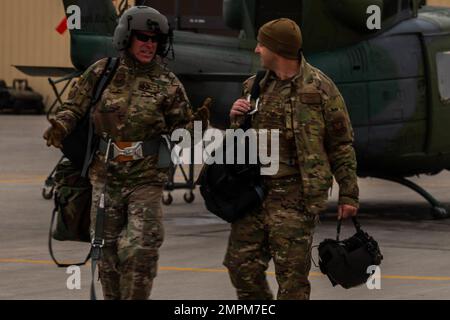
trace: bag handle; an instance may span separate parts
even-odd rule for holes
[[[84,261],[77,263],[62,263],[58,261],[54,255],[52,243],[52,236],[54,223],[56,214],[58,210],[58,206],[55,199],[55,207],[52,213],[51,221],[50,226],[48,240],[48,246],[50,255],[55,264],[59,267],[80,266],[85,265],[90,258],[90,250]],[[56,200],[56,196],[55,194],[55,198]]]
[[[352,216],[351,218],[357,232],[361,230],[361,226],[359,222],[357,220],[355,216]],[[339,241],[340,235],[340,233],[342,222],[343,219],[338,219],[337,228],[337,233],[336,240]]]

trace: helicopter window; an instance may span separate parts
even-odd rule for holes
[[[440,94],[442,100],[450,102],[450,73],[447,71],[450,70],[450,50],[445,52],[438,52],[436,55],[436,59],[437,67],[436,65],[438,76],[438,86]]]
[[[226,26],[223,17],[223,0],[144,0],[135,0],[135,5],[148,5],[158,10],[166,16],[171,24],[175,29],[191,31],[198,33],[229,36],[237,36],[240,31],[232,30]]]

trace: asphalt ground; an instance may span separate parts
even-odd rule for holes
[[[47,247],[48,230],[53,201],[43,199],[41,193],[45,179],[60,157],[60,152],[53,148],[47,148],[41,136],[47,125],[44,115],[0,115],[0,201],[1,205],[0,242],[0,299],[89,299],[90,265],[80,267],[81,289],[68,289],[67,285],[70,275],[65,268],[57,268],[50,259]],[[312,286],[311,299],[450,299],[450,219],[436,220],[431,217],[428,203],[414,192],[395,183],[370,178],[360,180],[361,200],[360,221],[364,229],[378,241],[384,256],[380,269],[381,279],[381,289],[373,289],[363,286],[347,290],[340,287],[332,287],[328,279],[313,265],[310,275]],[[164,206],[165,241],[161,249],[158,275],[155,281],[151,299],[235,299],[235,293],[222,262],[226,248],[229,229],[229,225],[207,212],[198,190],[194,191],[196,198],[192,204],[186,204],[183,199],[184,190],[173,191],[174,201],[170,206]],[[435,176],[423,176],[412,179],[449,207],[450,174],[445,172]],[[335,218],[337,189],[335,185],[328,209],[316,230],[314,244],[318,245],[324,238],[335,238]],[[55,252],[60,260],[75,261],[83,259],[89,248],[87,244],[55,241]],[[272,263],[267,276],[274,293],[277,289]],[[349,236],[354,232],[349,221],[343,228],[342,238]],[[313,256],[317,262],[317,249],[313,250]],[[101,292],[100,285],[97,281],[97,290]],[[178,171],[177,180],[182,179]]]

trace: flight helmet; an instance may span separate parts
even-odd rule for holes
[[[119,19],[118,24],[114,32],[113,43],[117,50],[121,51],[130,47],[131,43],[131,39],[134,31],[150,31],[155,33],[159,36],[158,43],[157,54],[162,57],[165,57],[172,48],[173,32],[168,22],[167,18],[158,11],[157,10],[147,6],[135,6],[126,10]]]

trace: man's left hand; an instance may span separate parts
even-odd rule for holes
[[[203,130],[207,128],[208,126],[210,115],[210,110],[212,102],[212,99],[208,97],[204,101],[201,107],[197,109],[197,110],[194,114],[194,120],[202,121],[202,128]]]
[[[338,220],[342,219],[346,219],[353,216],[356,216],[358,209],[355,207],[350,205],[344,204],[338,206]]]

